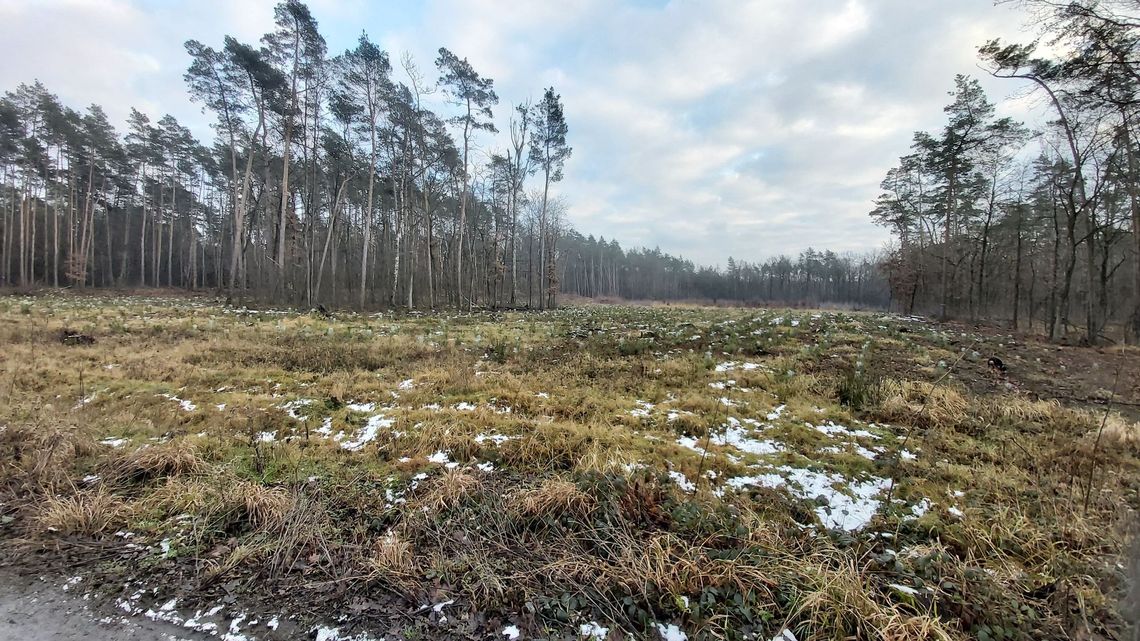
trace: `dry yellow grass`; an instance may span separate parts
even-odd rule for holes
[[[741,593],[760,593],[762,604],[774,605],[771,589],[777,584],[776,577],[768,569],[743,559],[711,558],[701,546],[668,533],[651,535],[646,541],[626,540],[620,555],[605,574],[606,580],[631,591],[644,590],[648,587],[654,587],[667,594],[678,595],[699,594],[704,588],[729,586]]]
[[[1101,418],[963,376],[965,364],[937,386],[931,365],[946,352],[922,327],[900,340],[883,339],[878,315],[831,317],[760,310],[564,310],[552,313],[410,317],[347,315],[334,321],[284,314],[245,314],[204,306],[55,309],[44,320],[93,328],[98,345],[74,349],[5,328],[32,325],[1,307],[0,334],[25,369],[7,369],[13,394],[0,399],[0,505],[41,542],[55,534],[100,535],[119,527],[136,532],[135,542],[177,539],[175,554],[156,561],[204,581],[224,576],[271,590],[294,585],[345,585],[348,597],[392,589],[418,604],[441,595],[488,619],[525,611],[553,635],[573,636],[575,623],[589,616],[632,638],[654,637],[653,621],[676,622],[695,640],[735,638],[751,622],[755,638],[769,638],[785,623],[801,639],[965,639],[984,623],[1054,641],[1076,621],[1111,627],[1113,563],[1122,539],[1119,526],[1134,504],[1138,427],[1115,413],[1109,418],[1095,465],[1089,455]],[[882,501],[869,529],[838,536],[823,532],[814,497],[790,498],[783,488],[735,488],[728,480],[778,471],[780,467],[897,483],[896,505]],[[874,350],[889,350],[900,371],[866,371],[876,388],[867,404],[837,403],[837,381]],[[730,424],[746,437],[779,442],[778,452],[758,454],[725,442],[711,444],[706,459],[678,439],[723,436]],[[948,582],[961,588],[909,600],[889,583],[918,584],[918,576],[934,587]],[[856,441],[879,458],[859,456],[849,435],[819,433],[824,420],[873,433]],[[386,423],[358,448],[343,447],[364,433],[367,420],[383,412]],[[904,435],[935,426],[904,446],[918,457],[892,466]],[[665,473],[681,472],[700,489],[689,494]],[[107,436],[132,440],[126,450],[94,445]],[[1056,578],[1058,595],[1037,599],[1031,592]],[[927,514],[915,519],[908,510],[928,498]],[[1083,505],[1090,465],[1094,474],[1087,514]],[[190,411],[165,395],[174,392],[197,407]],[[786,406],[778,419],[765,418],[777,404]],[[459,467],[445,470],[437,451]],[[1030,608],[1039,619],[1018,618]]]
[[[1060,419],[1071,412],[1065,408],[1057,400],[1034,400],[1019,396],[1012,396],[999,399],[991,399],[985,405],[992,409],[993,413],[1007,420],[1018,422],[1034,422],[1038,423]]]
[[[79,458],[89,456],[98,449],[93,440],[74,427],[47,427],[22,424],[0,426],[0,481],[9,480],[33,486],[39,486],[47,490],[70,484],[68,477],[70,469]]]
[[[472,472],[461,469],[452,469],[446,471],[434,480],[422,497],[417,500],[417,504],[429,510],[436,511],[453,509],[459,507],[463,502],[476,493],[480,485],[480,479]]]
[[[197,473],[204,469],[204,463],[198,456],[193,446],[183,440],[151,446],[145,446],[120,456],[107,465],[106,477],[109,482],[141,482],[157,478]]]
[[[854,639],[869,641],[963,641],[968,637],[940,620],[934,612],[915,613],[892,603],[875,598],[875,589],[869,582],[869,576],[859,570],[852,559],[819,560],[815,565],[800,566],[804,582],[800,587],[803,595],[790,619],[801,622],[800,627],[811,632],[800,637],[821,641],[828,639],[839,641]]]
[[[950,426],[958,423],[966,414],[969,403],[963,394],[947,384],[935,385],[930,383],[907,380],[885,379],[881,385],[880,392],[881,398],[878,411],[883,420],[902,423],[918,423],[940,427]]]
[[[124,522],[129,511],[125,503],[119,498],[103,491],[81,492],[68,496],[47,496],[36,509],[32,521],[38,531],[70,535],[98,536],[116,528]]]
[[[375,542],[371,554],[367,560],[368,567],[379,577],[390,578],[407,576],[412,570],[414,563],[414,553],[412,545],[397,534],[390,533],[378,538]]]
[[[294,505],[294,497],[287,491],[281,488],[269,488],[257,483],[245,481],[234,485],[231,491],[239,498],[249,521],[253,527],[270,531],[278,531],[283,527],[288,516]]]
[[[1140,424],[1129,420],[1114,411],[1105,418],[1101,415],[1101,420],[1104,420],[1103,433],[1101,434],[1102,444],[1119,450],[1135,452],[1140,451]],[[1095,439],[1097,430],[1093,430],[1091,437]]]
[[[254,546],[246,545],[239,545],[230,550],[224,552],[216,558],[206,559],[203,575],[207,580],[214,580],[236,569],[244,563],[260,556],[259,552]]]
[[[537,487],[520,491],[515,497],[512,503],[520,515],[532,518],[569,514],[581,517],[587,515],[594,505],[594,499],[580,489],[572,481],[556,478],[544,481]]]

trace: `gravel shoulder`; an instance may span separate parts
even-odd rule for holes
[[[9,568],[0,568],[0,640],[45,641],[99,641],[103,640],[150,641],[196,641],[208,638],[187,629],[159,621],[152,621],[139,617],[127,617],[83,598],[81,591],[72,592],[49,580],[33,575],[21,575]]]

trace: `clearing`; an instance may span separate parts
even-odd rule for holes
[[[1124,634],[1128,567],[1124,554],[1140,501],[1140,351],[1053,346],[1026,336],[879,313],[793,310],[591,306],[536,313],[322,315],[223,307],[206,298],[46,295],[0,298],[0,541],[11,564],[122,618],[171,626],[199,637],[237,640],[315,639],[1115,639]],[[1006,373],[987,366],[990,355],[1005,360]]]

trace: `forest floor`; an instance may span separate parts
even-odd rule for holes
[[[0,297],[0,555],[6,565],[2,585],[30,575],[118,621],[140,621],[187,631],[184,638],[273,639],[779,639],[1125,639],[1129,577],[1140,572],[1126,554],[1140,507],[1140,349],[1063,347],[996,330],[886,314],[803,310],[590,306],[531,313],[322,315],[226,307],[195,297],[42,295]],[[1006,362],[1005,373],[986,365],[992,355]]]

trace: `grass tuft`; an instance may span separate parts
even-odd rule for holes
[[[1131,421],[1114,412],[1109,414],[1106,419],[1102,416],[1104,423],[1103,433],[1101,437],[1104,443],[1120,450],[1136,453],[1140,451],[1140,423]],[[1095,439],[1095,430],[1092,435]]]
[[[205,464],[198,456],[193,446],[182,441],[143,447],[123,455],[110,463],[107,467],[105,476],[110,482],[139,483],[161,478],[199,473],[205,469]]]
[[[83,492],[64,497],[52,496],[46,497],[35,513],[33,520],[36,531],[49,532],[66,535],[98,536],[116,528],[124,522],[129,511],[125,504],[121,499],[103,491]]]
[[[539,519],[550,517],[559,517],[566,514],[583,518],[590,513],[595,503],[593,497],[583,491],[573,482],[565,479],[554,478],[543,481],[539,486],[519,492],[515,499],[514,504],[518,513],[525,517]]]

